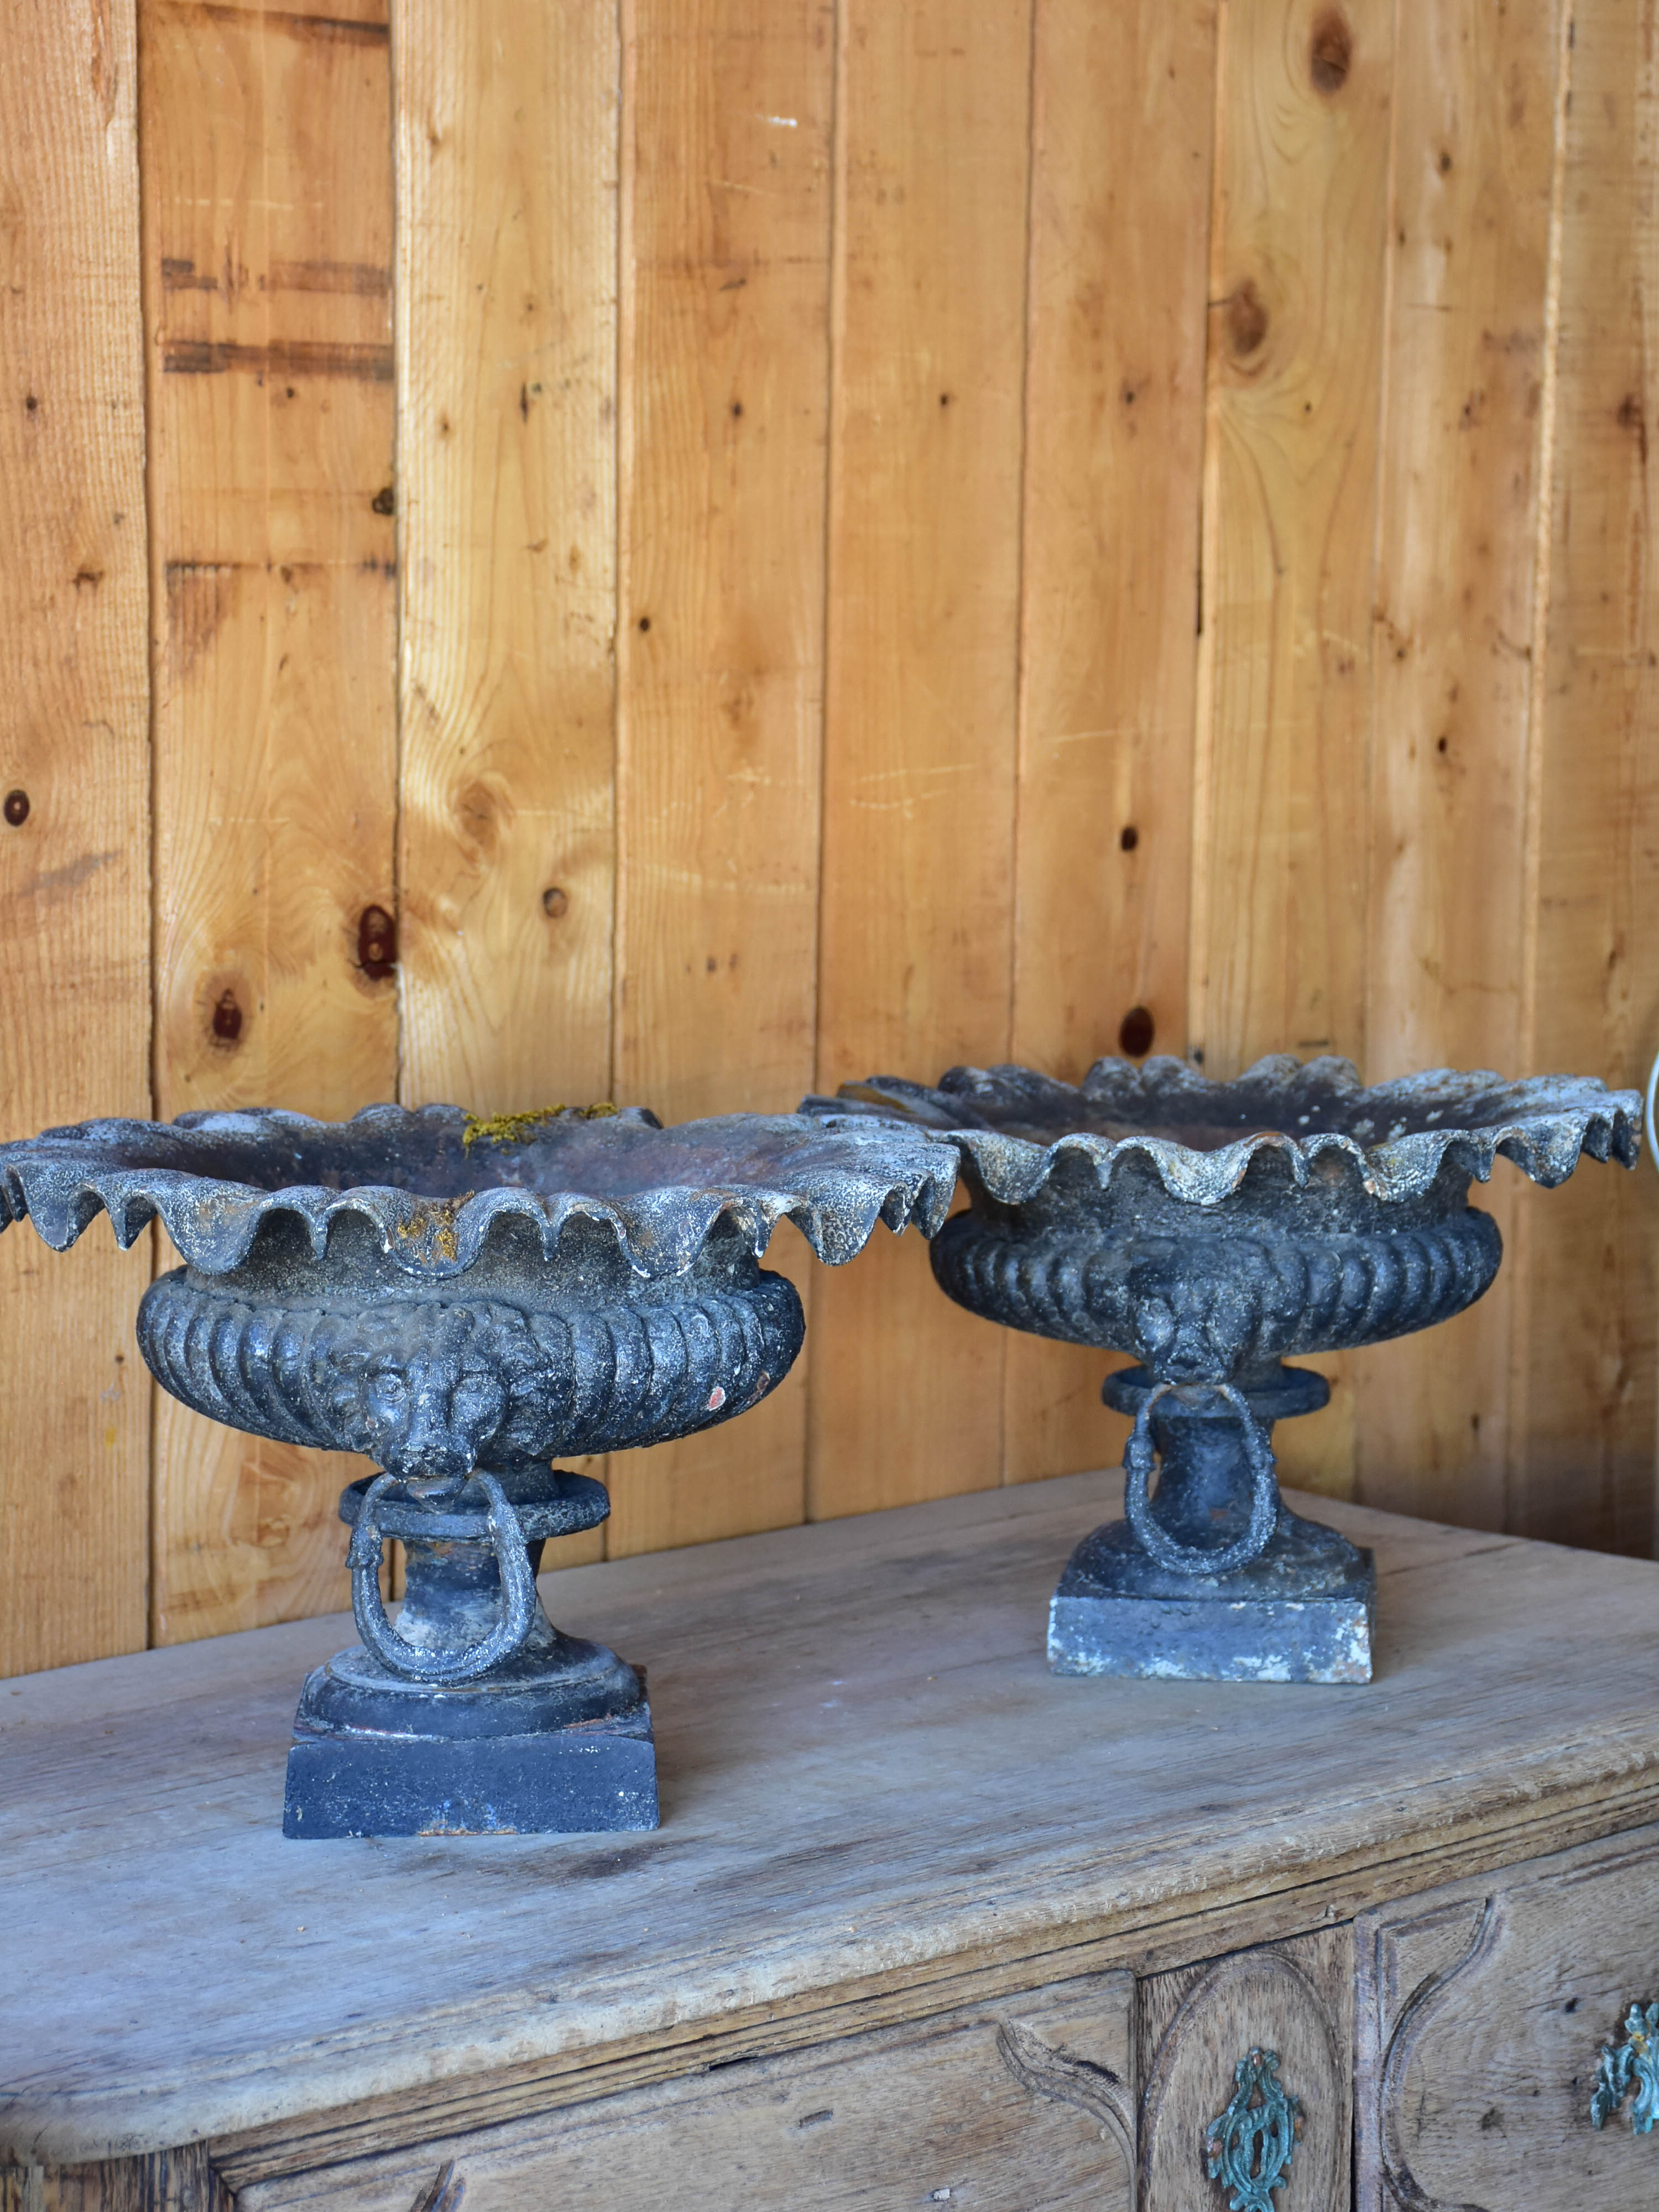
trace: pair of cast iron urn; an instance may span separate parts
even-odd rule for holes
[[[562,1109],[479,1122],[453,1108],[372,1106],[342,1125],[276,1110],[86,1123],[0,1147],[0,1226],[27,1218],[61,1250],[103,1209],[124,1248],[158,1216],[185,1264],[152,1283],[138,1310],[138,1345],[162,1387],[209,1417],[263,1437],[364,1454],[374,1470],[343,1492],[357,1644],[306,1679],[289,1758],[284,1832],[297,1837],[641,1829],[658,1823],[652,1729],[642,1675],[605,1647],[561,1634],[541,1608],[535,1578],[545,1540],[604,1521],[605,1489],[554,1460],[662,1442],[732,1419],[778,1386],[803,1344],[804,1315],[792,1284],[758,1263],[785,1217],[829,1265],[852,1261],[880,1222],[931,1237],[934,1273],[950,1297],[994,1322],[1136,1356],[1103,1392],[1134,1424],[1125,1461],[1126,1518],[1084,1538],[1054,1595],[1047,1647],[1055,1673],[1334,1682],[1369,1679],[1376,1581],[1370,1555],[1284,1506],[1270,1439],[1274,1421],[1322,1406],[1328,1386],[1285,1357],[1367,1344],[1448,1318],[1486,1291],[1502,1257],[1498,1228],[1467,1200],[1500,1152],[1547,1187],[1565,1180],[1583,1153],[1634,1164],[1641,1101],[1590,1080],[1434,1073],[1366,1091],[1346,1060],[1269,1058],[1223,1086],[1175,1059],[1101,1061],[1077,1088],[1018,1067],[951,1070],[936,1089],[882,1077],[775,1117],[738,1115],[664,1127],[645,1109]],[[404,1599],[395,1623],[383,1605],[380,1567],[388,1536],[404,1547]],[[959,1176],[969,1206],[945,1218]]]

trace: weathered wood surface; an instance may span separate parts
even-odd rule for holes
[[[0,2212],[234,2212],[234,2201],[219,2180],[204,2144],[199,2142],[164,2151],[108,2160],[58,2166],[0,2165]]]
[[[1115,1504],[1109,1481],[1078,1477],[711,1547],[568,1570],[546,1585],[553,1617],[649,1666],[665,1825],[641,1838],[288,1844],[278,1833],[283,1755],[301,1671],[346,1637],[337,1619],[41,1675],[0,1693],[9,1927],[0,2022],[0,2151],[21,2159],[74,2161],[207,2136],[231,2185],[508,2120],[727,2058],[765,2055],[1104,1968],[1148,1972],[1302,1933],[1419,1887],[1659,1816],[1659,1734],[1649,1688],[1659,1648],[1659,1569],[1336,1508],[1330,1516],[1379,1553],[1379,1676],[1367,1688],[1059,1680],[1042,1660],[1047,1595],[1075,1537]],[[1516,1668],[1517,1633],[1544,1662]]]
[[[454,2139],[242,2187],[235,2201],[246,2212],[409,2212],[447,2171],[448,2185],[485,2212],[535,2212],[554,2202],[565,2212],[602,2212],[670,2203],[687,2212],[813,2206],[848,2212],[892,2203],[963,2200],[988,2212],[1132,2212],[1133,2112],[1129,2066],[1135,1999],[1133,1976],[1107,1972],[781,2057],[753,2060],[496,2130],[486,2139]]]
[[[1659,1996],[1659,1863],[1649,1841],[1577,1851],[1477,1882],[1464,1881],[1361,1918],[1355,1931],[1360,1964],[1357,2089],[1359,2103],[1357,2212],[1395,2212],[1398,2204],[1502,2206],[1505,2212],[1553,2212],[1570,2204],[1607,2212],[1644,2212],[1656,2200],[1651,2139],[1632,2132],[1626,2108],[1596,2131],[1589,2113],[1601,2045],[1620,2041],[1630,2003]]]
[[[1146,2091],[1139,2131],[1140,2212],[1179,2212],[1224,2197],[1218,2185],[1208,2197],[1206,2148],[1211,2125],[1223,2115],[1236,2091],[1236,2067],[1254,2047],[1272,2051],[1279,2060],[1279,2085],[1302,2107],[1284,2201],[1306,2212],[1350,2212],[1353,1966],[1352,1928],[1345,1926],[1150,1978],[1140,1986],[1138,2011],[1140,2072]]]
[[[45,10],[15,2],[3,9],[6,62],[0,72],[0,587],[7,608],[0,635],[0,1055],[7,1133],[77,1118],[96,1097],[112,1113],[148,1110],[149,828],[143,394],[132,4]],[[9,1376],[0,1497],[0,1547],[8,1565],[0,1619],[0,1672],[70,1662],[144,1644],[150,1385],[131,1343],[130,1315],[143,1260],[123,1261],[106,1231],[65,1267],[28,1234],[0,1241],[0,1340]]]

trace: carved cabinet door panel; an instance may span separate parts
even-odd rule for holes
[[[887,2208],[959,2204],[977,2212],[1133,2212],[1133,1977],[1111,1972],[767,2059],[747,2060],[438,2142],[242,2186],[237,2212],[770,2212],[810,2205],[820,2212],[887,2212]]]
[[[1352,1975],[1352,1930],[1346,1927],[1148,1978],[1141,1986],[1139,2050],[1145,2086],[1139,2128],[1142,2212],[1346,2212],[1351,2201]]]
[[[1632,2127],[1645,2080],[1659,2099],[1659,2042],[1651,2075],[1641,2063],[1649,2038],[1644,2014],[1632,2039],[1624,2033],[1632,2004],[1659,2004],[1659,1832],[1650,1829],[1437,1891],[1364,1916],[1358,1923],[1358,2167],[1361,2212],[1558,2212],[1581,2206],[1600,2212],[1650,2212],[1659,2201],[1659,2136]],[[1611,2057],[1601,2128],[1591,2122],[1601,2051]]]

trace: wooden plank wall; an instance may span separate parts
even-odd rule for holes
[[[65,11],[60,22],[23,3],[5,9],[7,61],[0,69],[0,568],[8,613],[0,628],[0,1018],[7,1123],[16,1131],[75,1118],[94,1098],[126,1115],[149,1111],[150,859],[143,363],[132,0]],[[70,1274],[32,1234],[0,1238],[0,1315],[7,1384],[0,1501],[5,1600],[0,1607],[0,1668],[10,1673],[141,1647],[145,1642],[151,1388],[131,1337],[137,1267],[100,1236]]]
[[[1346,1052],[1379,1078],[1432,1063],[1572,1068],[1634,1085],[1659,1042],[1659,580],[1648,547],[1650,425],[1659,420],[1659,0],[69,0],[54,10],[0,0],[0,204],[9,281],[0,299],[0,572],[9,591],[0,714],[5,1133],[76,1115],[270,1102],[333,1115],[386,1095],[501,1110],[616,1095],[681,1116],[791,1104],[808,1087],[1012,1055],[1073,1078],[1120,1046],[1184,1053],[1222,1075],[1268,1050]],[[143,1264],[96,1231],[61,1261],[21,1233],[0,1243],[8,1361],[0,1668],[13,1671],[316,1612],[343,1602],[337,1463],[227,1434],[151,1394],[130,1343]],[[1484,1304],[1431,1334],[1332,1363],[1332,1407],[1280,1433],[1288,1469],[1325,1491],[1474,1524],[1650,1553],[1658,1413],[1654,1187],[1591,1168],[1553,1195],[1502,1170],[1490,1195],[1510,1258]],[[937,1295],[919,1242],[884,1235],[838,1275],[779,1254],[810,1297],[809,1350],[783,1390],[737,1428],[610,1462],[614,1518],[572,1555],[676,1544],[1100,1464],[1120,1449],[1094,1355],[991,1331]]]

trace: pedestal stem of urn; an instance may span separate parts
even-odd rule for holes
[[[600,1524],[609,1510],[603,1484],[561,1468],[519,1466],[441,1482],[384,1474],[347,1486],[340,1514],[351,1527],[355,1612],[363,1645],[339,1653],[307,1677],[290,1753],[283,1832],[291,1837],[641,1829],[656,1826],[654,1759],[643,1674],[605,1646],[558,1632],[544,1612],[534,1583],[545,1540]],[[394,1626],[380,1599],[377,1566],[387,1536],[404,1546],[404,1602]]]
[[[1132,1367],[1108,1376],[1101,1395],[1107,1405],[1133,1418],[1135,1425],[1125,1456],[1126,1516],[1139,1546],[1170,1572],[1212,1575],[1227,1573],[1260,1556],[1273,1536],[1279,1504],[1272,1434],[1275,1421],[1316,1410],[1328,1402],[1329,1386],[1319,1374],[1273,1363],[1267,1371],[1234,1382],[1170,1382],[1158,1380],[1145,1367]],[[1154,1448],[1160,1465],[1156,1497],[1148,1504],[1147,1493]]]
[[[1188,1386],[1163,1382],[1142,1397],[1124,1459],[1126,1516],[1139,1543],[1159,1565],[1176,1573],[1220,1575],[1242,1567],[1262,1554],[1275,1531],[1279,1501],[1270,1425],[1257,1419],[1243,1394],[1226,1382]],[[1154,1461],[1154,1437],[1162,1464],[1156,1515],[1149,1500],[1149,1480]],[[1237,1425],[1190,1416],[1209,1411],[1206,1400],[1215,1400],[1235,1417]],[[1218,1545],[1214,1534],[1236,1524],[1242,1507],[1246,1516],[1244,1528]],[[1189,1417],[1156,1416],[1171,1398]],[[1209,1540],[1190,1540],[1198,1531]]]
[[[1316,1410],[1328,1401],[1328,1385],[1316,1373],[1273,1364],[1229,1383],[1164,1383],[1145,1368],[1123,1369],[1108,1378],[1103,1396],[1137,1424],[1126,1459],[1126,1518],[1096,1529],[1075,1549],[1050,1605],[1049,1665],[1059,1674],[1349,1682],[1369,1680],[1374,1562],[1336,1531],[1299,1517],[1279,1498],[1270,1440],[1274,1420]],[[1147,1497],[1155,1445],[1162,1462],[1156,1497]]]
[[[552,1635],[534,1587],[542,1541],[529,1542],[498,1479],[482,1468],[472,1475],[489,1503],[484,1528],[477,1538],[447,1540],[436,1534],[441,1509],[434,1509],[434,1533],[428,1538],[405,1529],[405,1590],[398,1626],[389,1620],[380,1597],[378,1576],[384,1547],[376,1514],[388,1487],[402,1487],[393,1475],[380,1474],[364,1495],[349,1545],[354,1619],[366,1646],[391,1672],[414,1680],[449,1686],[475,1680],[526,1647],[539,1623],[549,1643]]]

